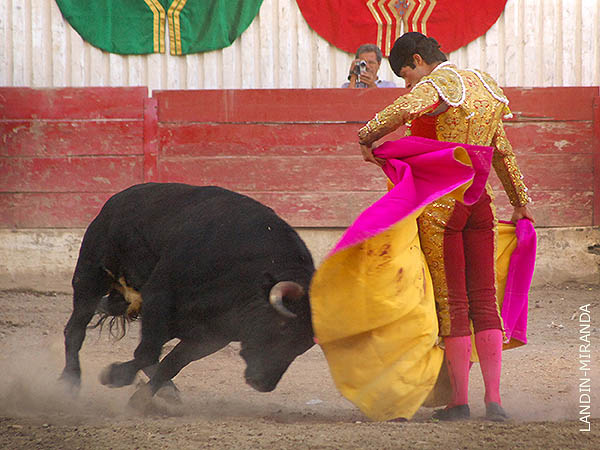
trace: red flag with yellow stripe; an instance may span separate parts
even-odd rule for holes
[[[359,46],[365,43],[376,43],[387,57],[396,39],[405,32],[416,31],[435,38],[441,45],[442,51],[449,53],[467,44],[485,33],[497,20],[505,7],[506,0],[405,0],[297,0],[298,5],[309,26],[318,34],[333,45],[347,52],[354,53]]]

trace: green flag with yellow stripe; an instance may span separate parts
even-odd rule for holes
[[[229,46],[247,29],[257,15],[263,0],[72,0],[56,0],[65,19],[81,36],[84,40],[101,49],[112,53],[131,54],[164,53],[167,44],[171,54],[178,55],[215,50]]]

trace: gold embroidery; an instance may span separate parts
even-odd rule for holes
[[[494,257],[493,264],[494,274],[497,274],[498,235],[498,229],[497,210],[494,201],[494,192],[489,183],[486,183],[486,191],[491,199],[490,206],[493,217],[494,243]],[[504,342],[507,340],[503,321],[501,313],[501,305],[498,300],[498,280],[495,275],[494,280],[496,311],[497,315],[500,321],[500,325],[502,333],[503,341]]]
[[[450,331],[450,318],[448,298],[448,288],[445,275],[444,256],[444,229],[453,212],[456,200],[449,196],[444,196],[427,206],[417,220],[421,247],[426,259],[432,279],[439,323],[441,336],[449,335]]]
[[[498,100],[497,95],[506,98],[501,90],[489,75],[480,73],[481,77],[474,71],[459,71],[466,88],[466,98],[459,108],[451,108],[439,115],[436,124],[436,137],[442,141],[455,142],[494,147],[493,166],[513,206],[524,206],[530,201],[527,188],[523,181],[523,177],[518,167],[515,155],[504,131],[502,117],[507,110],[507,106]],[[487,86],[482,83],[482,76],[486,81]]]
[[[470,71],[476,75],[482,82],[485,88],[489,91],[491,95],[499,101],[507,105],[509,102],[502,89],[498,85],[496,81],[488,74],[484,72],[478,70],[470,69]]]
[[[512,147],[507,138],[502,123],[499,123],[496,134],[494,138],[494,145],[495,149],[492,161],[492,164],[509,198],[511,205],[516,206],[524,206],[530,202],[527,188],[523,181],[523,177],[517,165],[516,160]]]
[[[423,77],[415,87],[416,88],[421,85],[427,83],[432,85],[437,91],[442,99],[451,106],[460,106],[464,100],[465,96],[465,87],[461,75],[452,64],[444,64],[433,71],[430,75]]]
[[[438,140],[450,142],[463,142],[462,140],[468,133],[468,121],[464,118],[466,117],[465,110],[461,108],[451,108],[439,116],[436,122],[436,135]]]
[[[400,97],[390,105],[378,113],[363,127],[359,131],[359,142],[365,144],[371,144],[383,136],[395,130],[405,123],[434,108],[439,101],[439,96],[433,87],[429,85],[422,85],[414,89],[409,93]]]

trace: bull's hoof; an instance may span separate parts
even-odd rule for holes
[[[151,387],[149,384],[145,384],[136,391],[131,397],[128,402],[128,406],[138,412],[144,414],[152,413],[154,408],[153,407],[152,400],[153,396]]]
[[[252,379],[250,378],[246,378],[246,383],[257,391],[260,392],[270,392],[274,390],[276,386],[271,383],[267,383],[261,380]]]
[[[80,375],[72,372],[63,371],[61,375],[58,380],[59,384],[64,388],[64,390],[73,396],[77,396],[80,390],[81,382]]]
[[[177,388],[174,383],[170,382],[170,383],[164,385],[157,391],[156,396],[160,398],[169,404],[178,405],[182,404],[182,400],[181,397],[180,392]]]
[[[124,363],[114,363],[106,367],[100,374],[100,380],[101,384],[111,387],[120,387],[132,384],[135,378],[137,372],[131,362]]]
[[[128,403],[128,406],[140,414],[147,416],[154,416],[158,415],[165,416],[179,416],[183,415],[183,411],[181,407],[181,401],[178,394],[177,395],[178,402],[173,402],[173,397],[169,400],[159,399],[153,396],[150,384],[146,384],[140,388],[133,394]],[[168,387],[168,391],[173,392],[172,388]]]

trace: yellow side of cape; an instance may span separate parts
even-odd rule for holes
[[[328,361],[332,376],[340,392],[373,420],[386,420],[399,417],[410,418],[421,405],[435,384],[443,358],[443,352],[437,345],[438,327],[431,279],[420,246],[416,221],[419,210],[388,230],[352,247],[342,250],[326,259],[317,272],[311,287],[311,304],[315,333]]]
[[[311,304],[315,334],[325,354],[333,378],[338,390],[372,420],[387,420],[400,417],[411,418],[421,405],[434,406],[445,404],[448,398],[449,384],[444,368],[438,380],[443,360],[443,350],[439,346],[438,325],[431,279],[420,245],[416,220],[419,210],[387,230],[359,244],[342,250],[328,257],[316,273],[311,286]],[[498,298],[502,299],[511,254],[517,244],[513,225],[499,224],[497,250],[497,278]]]

